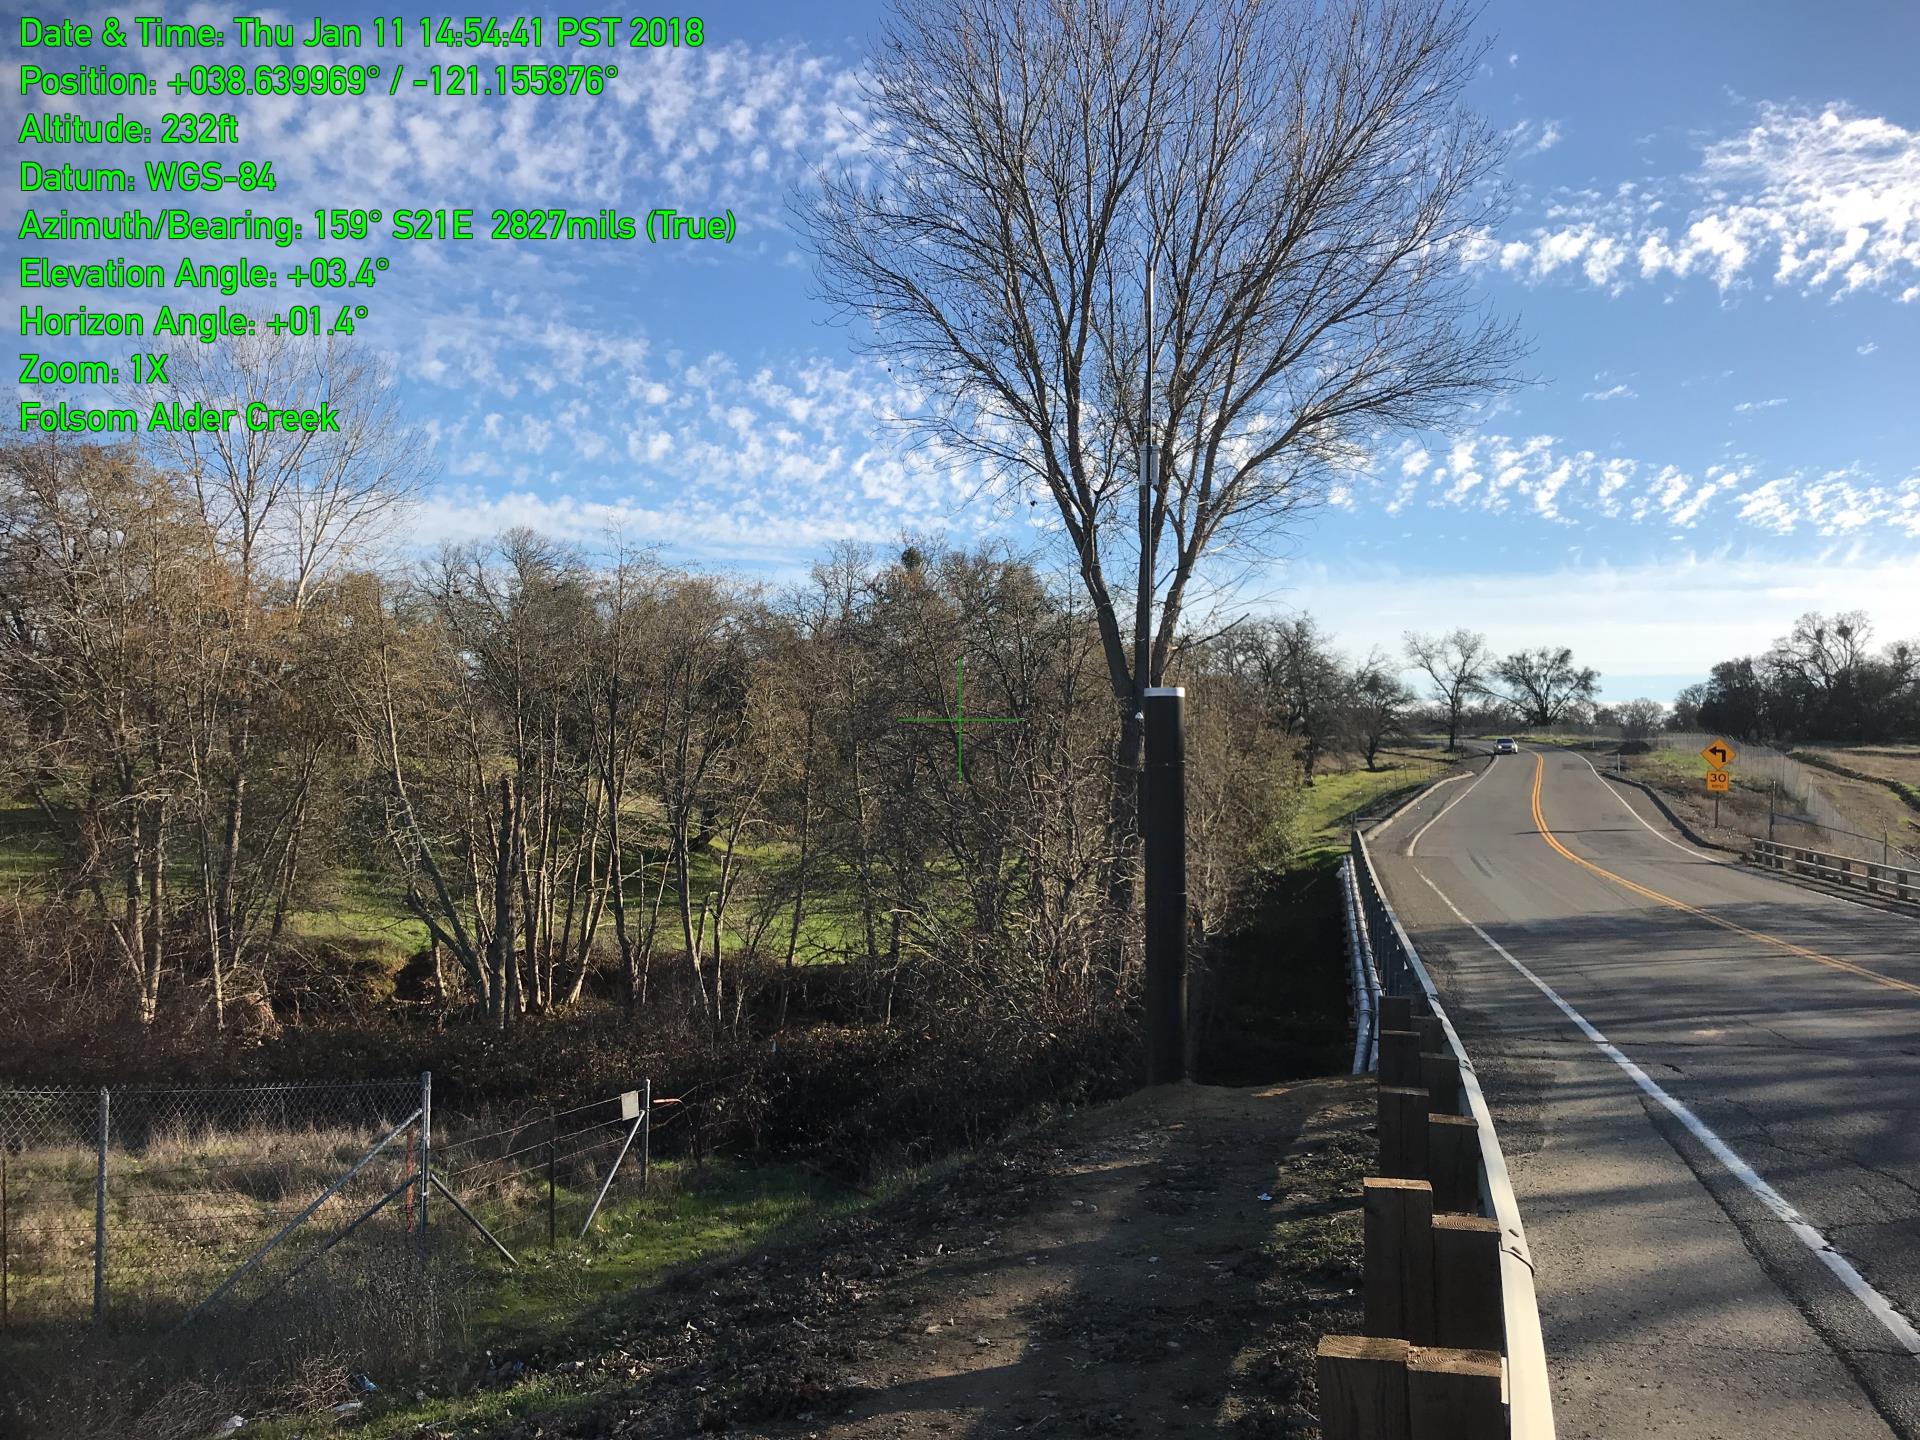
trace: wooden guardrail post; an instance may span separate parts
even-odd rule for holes
[[[1477,1122],[1470,1116],[1451,1114],[1430,1114],[1427,1119],[1429,1156],[1427,1170],[1437,1212],[1466,1214],[1477,1213],[1480,1202],[1479,1180],[1481,1159]]]
[[[1421,1086],[1426,1089],[1429,1097],[1429,1112],[1435,1114],[1458,1115],[1462,1108],[1462,1091],[1459,1059],[1448,1050],[1436,1053],[1424,1052],[1419,1056]]]
[[[1428,1170],[1428,1095],[1426,1089],[1381,1085],[1377,1091],[1377,1124],[1380,1146],[1380,1169],[1385,1176],[1399,1179],[1424,1180]]]
[[[1379,1035],[1379,1083],[1390,1088],[1418,1088],[1423,1084],[1421,1058],[1421,1039],[1412,1029],[1382,1029]]]
[[[1430,1014],[1415,1016],[1414,1028],[1421,1038],[1421,1051],[1432,1053],[1448,1052],[1449,1048],[1444,1025],[1439,1018]]]
[[[1430,1187],[1423,1181],[1388,1178],[1363,1179],[1364,1280],[1363,1303],[1366,1330],[1370,1336],[1403,1339],[1415,1344],[1432,1344],[1436,1333],[1435,1315],[1433,1201]]]
[[[1413,1013],[1411,996],[1383,994],[1379,999],[1379,1017],[1382,1030],[1406,1031],[1413,1028]]]
[[[1503,1350],[1504,1318],[1500,1268],[1501,1229],[1495,1220],[1467,1214],[1435,1214],[1432,1223],[1437,1343],[1457,1350]]]
[[[1500,1355],[1490,1351],[1416,1347],[1410,1351],[1407,1363],[1409,1440],[1487,1440],[1505,1435],[1506,1419],[1502,1403]]]
[[[1326,1336],[1320,1340],[1316,1357],[1320,1428],[1323,1440],[1399,1440],[1409,1433],[1408,1370],[1409,1348],[1406,1341],[1395,1338],[1343,1336]]]

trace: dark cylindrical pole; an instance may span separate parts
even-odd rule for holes
[[[1180,688],[1149,688],[1144,692],[1145,760],[1141,805],[1145,874],[1145,990],[1148,1038],[1148,1083],[1173,1083],[1186,1077],[1186,945],[1187,911],[1184,760],[1184,691]]]

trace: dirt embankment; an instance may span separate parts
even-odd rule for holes
[[[529,1374],[562,1369],[577,1380],[562,1403],[503,1432],[517,1436],[669,1436],[704,1431],[748,1436],[888,1440],[1016,1435],[1070,1437],[1221,1433],[1257,1436],[1295,1434],[1314,1407],[1310,1360],[1318,1336],[1358,1325],[1359,1181],[1372,1159],[1368,1082],[1334,1078],[1266,1088],[1165,1087],[1080,1113],[871,1210],[811,1241],[687,1275],[673,1293],[632,1296],[630,1320],[570,1353],[528,1357]]]

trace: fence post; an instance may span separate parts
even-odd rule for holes
[[[418,1258],[424,1264],[428,1257],[428,1219],[431,1154],[431,1071],[425,1071],[420,1075],[420,1130],[418,1164],[418,1200],[416,1246]]]
[[[646,1078],[643,1082],[643,1099],[640,1167],[640,1187],[643,1192],[647,1189],[650,1165],[651,1103],[651,1080]]]
[[[1386,1177],[1410,1180],[1426,1180],[1428,1173],[1429,1094],[1424,1088],[1381,1086],[1376,1089],[1377,1117],[1381,1172]]]
[[[549,1136],[546,1155],[547,1211],[550,1250],[556,1246],[556,1179],[555,1175],[557,1128],[557,1112],[549,1105]]]
[[[1504,1346],[1504,1318],[1500,1269],[1501,1228],[1496,1220],[1473,1215],[1437,1214],[1432,1219],[1436,1340],[1442,1346],[1467,1350],[1501,1350]]]
[[[4,1148],[0,1148],[0,1330],[10,1327],[10,1298],[9,1281],[10,1259],[10,1223],[7,1154]]]
[[[1326,1336],[1319,1341],[1316,1358],[1321,1430],[1325,1440],[1377,1440],[1406,1436],[1409,1430],[1407,1368],[1409,1347],[1403,1339],[1378,1337]]]
[[[1429,1179],[1432,1186],[1436,1211],[1447,1213],[1476,1213],[1480,1204],[1479,1182],[1481,1159],[1477,1122],[1469,1115],[1430,1113],[1427,1118],[1429,1158]]]
[[[95,1192],[95,1227],[93,1293],[93,1320],[98,1325],[104,1318],[107,1300],[106,1279],[107,1225],[106,1214],[107,1188],[107,1157],[109,1140],[110,1112],[109,1090],[103,1086],[99,1092],[97,1118],[97,1142]]]
[[[1417,1345],[1433,1344],[1436,1328],[1434,1274],[1433,1199],[1427,1182],[1385,1178],[1363,1179],[1363,1307],[1365,1328],[1369,1336],[1402,1339]]]
[[[1407,1365],[1408,1401],[1411,1440],[1478,1440],[1504,1434],[1507,1420],[1503,1413],[1500,1356],[1499,1352],[1444,1348],[1411,1349]]]
[[[1421,1048],[1419,1036],[1410,1029],[1382,1030],[1380,1035],[1379,1084],[1391,1088],[1411,1088],[1421,1084]]]

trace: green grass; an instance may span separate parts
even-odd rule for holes
[[[475,1310],[469,1350],[489,1348],[502,1355],[588,1343],[597,1326],[619,1323],[617,1307],[638,1303],[633,1295],[684,1264],[745,1254],[775,1238],[793,1238],[873,1203],[922,1177],[920,1172],[902,1172],[870,1194],[853,1193],[795,1165],[714,1161],[697,1168],[671,1163],[654,1166],[656,1185],[651,1193],[602,1212],[594,1238],[546,1253],[542,1245],[519,1253],[519,1268],[502,1268]],[[588,1382],[569,1374],[537,1372],[517,1386],[408,1400],[415,1387],[398,1376],[358,1420],[351,1433],[374,1440],[416,1435],[425,1426],[449,1435],[485,1433],[538,1412],[550,1416],[595,1403]],[[311,1433],[312,1417],[260,1422],[244,1433],[259,1440],[286,1440]]]
[[[655,1280],[674,1264],[750,1249],[774,1232],[845,1208],[848,1191],[799,1166],[715,1160],[696,1170],[674,1161],[655,1165],[653,1192],[601,1212],[594,1235],[582,1245],[570,1244],[563,1228],[558,1249],[546,1251],[544,1237],[521,1257],[522,1265],[503,1274],[497,1291],[477,1314],[482,1328],[533,1344],[571,1331],[601,1300]],[[583,1194],[564,1199],[561,1208],[578,1217],[592,1198]]]
[[[1447,759],[1385,751],[1379,756],[1380,770],[1373,771],[1357,768],[1341,772],[1321,772],[1306,790],[1292,828],[1296,858],[1302,863],[1309,863],[1323,853],[1344,850],[1351,815],[1393,793],[1420,784],[1444,772],[1451,762]]]
[[[318,897],[292,911],[288,927],[296,938],[367,948],[393,969],[428,943],[426,927],[405,908],[398,887],[375,870],[345,869],[328,878]],[[860,947],[864,938],[850,874],[823,867],[816,871],[802,917],[797,954],[802,963]],[[45,838],[43,816],[30,806],[0,807],[0,898],[17,892],[29,897],[44,894],[61,861],[57,849]],[[659,854],[629,851],[629,865],[640,872],[626,887],[630,913],[642,917],[657,885]],[[696,914],[702,897],[719,884],[721,853],[712,848],[690,856],[690,885]],[[748,879],[756,866],[771,866],[791,859],[791,846],[765,844],[741,846],[735,865]],[[679,933],[678,891],[670,882],[662,900],[661,942],[672,948]],[[177,894],[193,893],[198,883],[183,861],[168,868]],[[783,954],[788,922],[784,912],[765,933],[765,942]],[[728,942],[738,945],[747,938],[737,908],[725,928]],[[606,942],[611,944],[611,914],[602,917]]]

